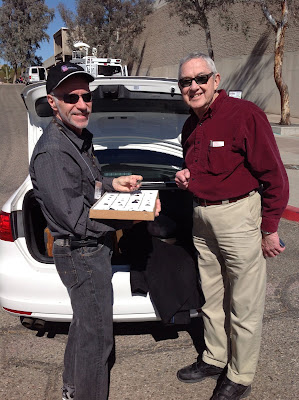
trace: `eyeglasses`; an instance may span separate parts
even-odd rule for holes
[[[52,94],[53,97],[59,98],[63,99],[64,102],[70,104],[75,104],[78,102],[80,97],[82,97],[82,98],[85,103],[93,101],[92,100],[92,92],[88,92],[86,93],[81,95],[75,94],[70,94],[58,95]]]
[[[209,79],[213,74],[213,72],[210,73],[205,75],[199,75],[193,78],[183,78],[179,80],[179,83],[181,87],[190,87],[192,84],[193,79],[198,85],[205,84],[207,83]]]

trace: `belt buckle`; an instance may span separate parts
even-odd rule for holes
[[[59,238],[55,240],[55,243],[59,246],[63,246],[61,247],[68,246],[70,245],[70,239],[68,238]]]
[[[98,240],[95,238],[88,238],[84,239],[72,240],[71,243],[71,247],[75,249],[77,248],[86,247],[96,247],[98,244]]]
[[[91,238],[93,239],[88,239],[86,242],[86,246],[91,247],[96,247],[98,244],[98,240],[95,238]]]

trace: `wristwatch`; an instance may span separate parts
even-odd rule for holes
[[[275,232],[269,232],[261,230],[262,233],[266,235],[268,235],[273,233]]]

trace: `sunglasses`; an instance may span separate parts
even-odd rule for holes
[[[179,83],[181,87],[190,87],[192,84],[193,79],[198,85],[205,84],[207,83],[209,79],[213,74],[213,72],[210,73],[205,75],[199,75],[193,78],[185,78],[179,79]]]
[[[76,104],[79,100],[80,97],[83,97],[82,98],[85,103],[93,101],[92,100],[92,95],[91,91],[86,93],[82,95],[74,94],[68,94],[60,95],[62,96],[52,94],[54,97],[63,99],[64,102],[70,104]]]

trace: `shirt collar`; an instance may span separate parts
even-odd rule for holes
[[[227,92],[226,94],[225,90],[222,89],[218,91],[218,95],[214,102],[213,102],[209,108],[208,112],[210,112],[211,116],[215,114],[220,107],[223,101],[227,96],[228,98]]]
[[[59,126],[59,130],[60,128],[72,142],[79,148],[81,152],[90,150],[91,145],[93,136],[91,132],[85,128],[82,131],[81,135],[78,135],[74,132],[68,127],[62,121],[56,117],[54,117],[53,120],[54,123]]]
[[[217,111],[220,107],[224,99],[228,96],[225,90],[222,89],[218,91],[218,95],[216,98],[209,107],[201,119],[201,121],[203,121],[209,118],[212,118],[213,116]],[[198,121],[198,118],[194,111],[191,109],[190,108],[190,112],[193,118],[196,118]]]

